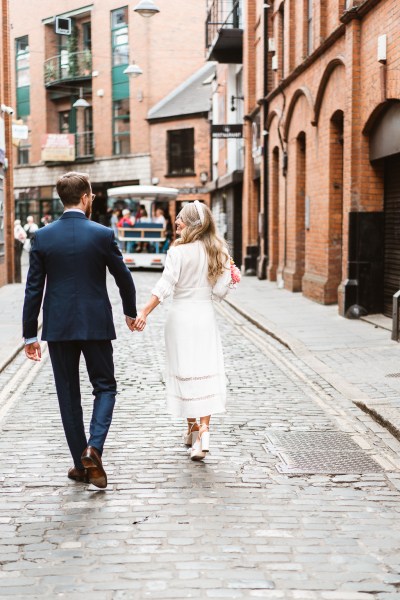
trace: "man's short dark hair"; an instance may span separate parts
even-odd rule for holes
[[[60,177],[57,182],[56,185],[57,192],[64,206],[75,206],[80,203],[80,199],[83,195],[91,193],[91,187],[89,177],[86,173],[74,172],[68,172]]]

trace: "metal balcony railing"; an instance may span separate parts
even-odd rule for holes
[[[208,11],[206,25],[206,47],[210,48],[222,29],[243,29],[242,14],[242,0],[213,0]]]
[[[84,158],[89,158],[94,156],[94,133],[91,131],[84,131],[86,132],[76,133],[75,136],[75,159]]]
[[[88,49],[77,52],[71,52],[64,50],[59,54],[46,60],[44,64],[44,82],[46,87],[62,82],[79,79],[90,78],[92,71],[92,52]]]

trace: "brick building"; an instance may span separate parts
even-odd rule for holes
[[[211,88],[216,69],[215,64],[211,62],[204,65],[151,109],[147,118],[150,125],[151,167],[153,182],[162,186],[173,187],[179,189],[178,204],[174,213],[175,206],[171,206],[171,218],[174,219],[183,202],[198,200],[210,203],[208,189],[205,185],[210,177],[210,131],[209,118],[211,99]]]
[[[243,206],[243,246],[256,247],[258,255],[258,274],[321,303],[339,303],[339,314],[355,315],[363,308],[370,313],[383,312],[390,316],[393,293],[400,289],[400,135],[400,43],[396,27],[400,13],[398,0],[272,0],[267,4],[259,0],[245,5],[244,62],[245,127],[246,149]],[[255,177],[258,144],[264,149],[259,192]]]
[[[59,207],[54,188],[55,181],[62,173],[72,169],[86,171],[90,175],[95,193],[94,218],[105,221],[107,188],[131,184],[149,184],[155,176],[156,163],[151,157],[160,155],[157,138],[151,139],[148,111],[204,65],[204,5],[200,2],[186,3],[181,0],[156,0],[161,13],[151,18],[144,18],[132,11],[137,2],[127,4],[116,0],[93,0],[91,4],[80,0],[64,0],[60,9],[50,0],[33,3],[26,0],[10,0],[13,91],[17,122],[28,125],[29,139],[21,139],[15,153],[15,191],[17,206],[22,218],[31,212],[40,218],[47,213],[57,214]],[[130,64],[143,71],[139,77],[130,79],[125,71]],[[86,108],[77,108],[73,105],[80,99],[87,103]]]
[[[13,184],[12,153],[12,140],[11,136],[12,120],[12,110],[10,76],[10,44],[9,33],[10,29],[8,5],[7,0],[2,0],[0,4],[0,53],[1,57],[0,66],[0,182],[0,286],[14,282],[14,205],[12,193]]]

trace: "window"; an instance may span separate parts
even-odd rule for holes
[[[313,49],[313,0],[306,0],[307,4],[307,55],[311,54],[311,53]]]
[[[29,53],[28,35],[21,38],[16,39],[16,54],[17,88],[19,88],[30,85]]]
[[[126,65],[129,63],[129,47],[128,24],[128,9],[127,7],[112,11],[111,16],[112,38],[112,62],[113,66]]]
[[[113,102],[113,155],[130,154],[130,118],[129,99],[124,99]]]
[[[168,170],[168,175],[181,175],[194,174],[194,128],[186,129],[167,131]]]
[[[59,133],[66,134],[70,133],[71,129],[70,125],[71,111],[63,111],[59,113]]]
[[[92,43],[91,42],[91,22],[89,21],[82,24],[83,44],[83,49],[86,50],[91,50]]]
[[[16,76],[16,86],[17,114],[17,118],[28,116],[30,113],[30,69],[29,60],[30,56],[28,36],[24,36],[15,40],[15,46],[16,56],[15,60]]]
[[[30,145],[20,145],[18,148],[18,165],[28,165],[30,161]]]

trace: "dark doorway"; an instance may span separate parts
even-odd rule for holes
[[[385,159],[384,173],[385,191],[385,231],[384,254],[384,314],[389,317],[392,317],[392,310],[393,296],[400,288],[400,154]]]

